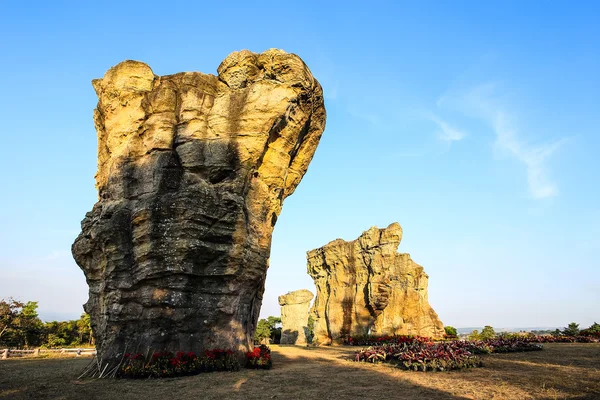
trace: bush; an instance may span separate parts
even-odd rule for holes
[[[458,338],[458,334],[457,329],[451,326],[446,326],[444,327],[445,333],[445,338],[448,339]]]
[[[579,333],[580,332],[579,328],[579,324],[572,322],[562,331],[563,335],[568,336],[577,336]]]
[[[591,326],[586,329],[582,330],[579,335],[600,338],[600,324],[599,324],[595,322]]]
[[[481,340],[487,340],[496,337],[496,334],[494,329],[490,326],[485,326],[479,336]]]

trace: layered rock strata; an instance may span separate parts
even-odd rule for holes
[[[325,126],[325,111],[321,87],[299,56],[272,49],[260,54],[244,51],[232,53],[219,66],[217,76],[193,71],[158,77],[144,62],[125,61],[109,69],[103,78],[92,81],[99,100],[93,116],[98,137],[98,169],[96,178],[99,200],[82,222],[82,231],[72,246],[73,256],[85,275],[89,288],[89,301],[83,306],[90,315],[100,361],[107,362],[118,359],[124,352],[153,350],[200,351],[211,348],[229,348],[241,354],[249,348],[259,314],[270,253],[271,235],[285,198],[292,194],[307,170]]]
[[[349,336],[366,335],[392,335],[411,334],[434,337],[441,337],[444,333],[444,327],[434,310],[429,306],[427,289],[428,277],[421,266],[412,261],[409,254],[396,253],[402,237],[402,229],[398,223],[394,223],[384,229],[371,228],[363,233],[358,239],[349,242],[339,239],[335,240],[320,248],[307,252],[308,272],[315,282],[317,293],[311,313],[315,319],[315,333],[314,342],[322,344],[339,343]]]
[[[310,303],[314,296],[310,290],[302,289],[279,296],[278,301],[281,307],[282,333],[280,341],[281,344],[290,344],[303,345],[307,344],[308,328],[308,322]]]

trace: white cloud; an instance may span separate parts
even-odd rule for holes
[[[559,192],[557,184],[550,177],[549,158],[566,142],[566,138],[538,144],[531,144],[524,140],[513,118],[503,105],[502,101],[498,95],[497,84],[492,82],[477,86],[468,91],[450,93],[440,97],[437,102],[437,106],[450,108],[460,111],[468,116],[481,119],[494,131],[496,138],[494,145],[496,152],[510,155],[523,164],[526,168],[529,193],[534,199],[542,199],[556,196]]]
[[[451,143],[454,141],[459,141],[467,136],[465,132],[461,131],[447,123],[447,122],[439,118],[435,115],[431,113],[427,113],[426,116],[428,119],[436,123],[441,130],[438,135],[440,139],[446,142]]]
[[[380,117],[369,109],[365,108],[360,109],[353,105],[347,106],[347,112],[354,117],[359,119],[363,119],[373,125],[380,125]]]

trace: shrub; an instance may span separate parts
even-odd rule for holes
[[[482,339],[480,333],[479,334],[478,330],[473,330],[471,334],[468,336],[469,340],[480,340]]]
[[[253,369],[268,369],[272,368],[271,352],[268,346],[264,345],[260,345],[259,347],[255,347],[253,351],[246,353],[246,363],[245,367]]]
[[[445,326],[444,328],[445,332],[445,336],[443,336],[447,339],[453,339],[458,338],[458,334],[457,329],[451,326]]]
[[[591,326],[586,329],[582,330],[580,333],[581,336],[586,336],[591,337],[600,338],[600,324],[599,324],[595,322]]]
[[[496,334],[494,329],[490,326],[485,326],[480,334],[481,341],[482,340],[487,340],[496,337]]]
[[[574,336],[578,335],[580,331],[579,328],[579,324],[572,322],[562,331],[563,335],[568,336]]]

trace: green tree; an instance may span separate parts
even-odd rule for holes
[[[481,340],[492,339],[496,336],[495,330],[490,326],[485,326],[482,330],[482,331],[480,335]]]
[[[481,340],[481,336],[478,331],[479,330],[473,330],[471,334],[468,336],[469,340]]]
[[[596,336],[600,335],[600,324],[594,322],[591,326],[584,330],[580,332],[580,334],[585,335],[592,336]]]
[[[267,319],[260,319],[258,322],[254,335],[254,339],[255,343],[260,343],[267,339],[271,337],[271,325]]]
[[[282,322],[280,317],[269,316],[267,319],[270,325],[270,329],[271,333],[270,338],[272,343],[276,343],[276,344],[280,343],[280,341],[282,333],[282,329],[281,324]]]
[[[567,336],[574,336],[578,335],[580,331],[579,328],[579,324],[572,322],[562,331],[563,334]]]
[[[0,300],[0,342],[5,341],[11,334],[15,328],[21,310],[25,304],[21,302],[17,301],[12,298],[6,300],[4,299]]]
[[[3,343],[16,348],[28,347],[40,344],[40,335],[42,331],[43,322],[38,318],[37,309],[39,303],[30,301],[26,303],[19,302],[13,299],[7,301],[3,300],[0,303],[0,338]]]
[[[80,318],[77,322],[78,340],[80,344],[93,344],[93,337],[91,327],[90,317],[88,313],[83,313]]]
[[[558,328],[550,334],[552,334],[552,336],[556,337],[561,336],[562,332],[561,334],[560,328],[559,330]]]
[[[307,326],[307,330],[306,334],[307,342],[311,344],[314,337],[314,331],[315,321],[312,315],[312,314],[308,316]]]
[[[451,326],[446,326],[444,327],[445,331],[445,334],[450,337],[457,337],[458,335],[457,329]]]

